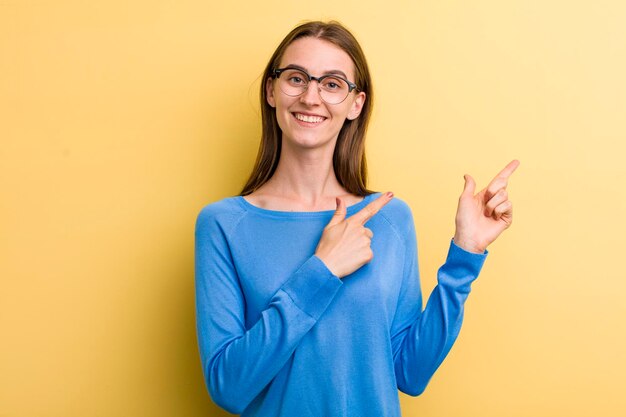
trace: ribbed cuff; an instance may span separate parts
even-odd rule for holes
[[[307,261],[303,263],[289,280],[283,284],[281,289],[286,292],[296,305],[300,309],[310,316],[317,320],[330,304],[339,289],[343,284],[341,280],[331,272],[319,257],[312,255]]]
[[[488,254],[487,250],[482,254],[478,254],[464,250],[451,240],[449,251],[445,264],[440,268],[439,283],[448,286],[469,291],[469,286],[478,276],[482,268]]]

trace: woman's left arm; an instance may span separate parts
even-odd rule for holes
[[[413,220],[411,215],[406,227],[403,283],[392,328],[392,345],[396,377],[399,389],[410,395],[418,395],[423,392],[432,376],[447,355],[459,334],[463,318],[464,304],[469,294],[472,282],[477,278],[487,255],[486,247],[512,222],[512,207],[506,194],[500,191],[506,188],[508,178],[519,165],[519,161],[513,161],[485,188],[474,197],[474,180],[467,174],[465,188],[460,198],[456,218],[457,229],[444,264],[437,272],[437,285],[429,297],[426,307],[422,312],[422,298],[420,289],[416,238]]]

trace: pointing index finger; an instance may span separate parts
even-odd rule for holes
[[[513,160],[495,177],[506,179],[516,170],[520,163],[518,160]]]
[[[508,181],[509,176],[516,170],[520,163],[518,160],[512,160],[505,168],[496,175],[488,185],[485,190],[484,198],[485,202],[489,201],[501,188],[506,188]]]
[[[372,217],[393,198],[393,192],[388,192],[383,194],[356,213],[351,217],[362,224],[364,224]]]

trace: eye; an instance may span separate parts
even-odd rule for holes
[[[288,79],[290,83],[296,84],[303,83],[304,81],[301,77],[294,75]]]
[[[342,80],[338,78],[332,77],[328,77],[330,78],[325,78],[322,87],[326,90],[330,92],[334,92],[341,91],[345,89],[347,89],[347,84]]]
[[[285,72],[284,77],[288,84],[294,86],[306,86],[308,78],[303,72],[296,70],[289,70]]]

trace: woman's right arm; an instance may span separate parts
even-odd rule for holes
[[[196,321],[200,355],[207,387],[214,402],[229,412],[240,414],[271,381],[285,364],[303,337],[315,324],[335,296],[342,283],[315,254],[310,256],[288,279],[274,295],[258,321],[248,329],[245,325],[245,301],[227,242],[228,226],[219,222],[215,214],[204,210],[198,215],[195,234],[195,269]]]

